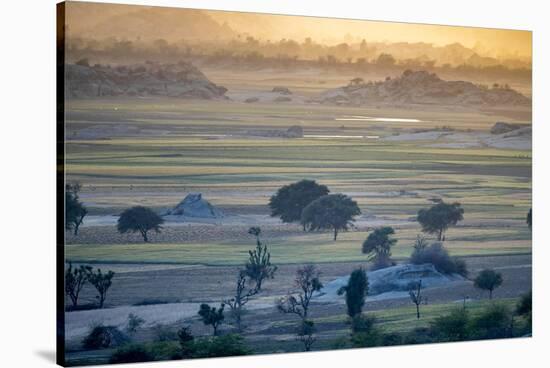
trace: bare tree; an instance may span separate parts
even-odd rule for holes
[[[92,268],[89,266],[81,266],[77,268],[73,268],[72,263],[69,263],[69,267],[67,269],[65,273],[65,291],[71,300],[73,307],[77,307],[80,292],[88,280],[88,272],[90,272]]]
[[[416,306],[417,318],[418,320],[420,317],[420,307],[419,307],[422,302],[424,302],[424,298],[421,294],[422,280],[420,280],[416,283],[414,283],[413,287],[409,291],[409,295],[412,301]]]
[[[256,295],[260,290],[256,287],[251,289],[247,288],[247,277],[245,271],[241,270],[238,275],[235,293],[234,297],[230,299],[223,300],[223,303],[229,306],[231,313],[232,317],[235,319],[235,323],[239,332],[243,331],[242,330],[242,315],[244,306],[246,305],[252,296]]]
[[[296,272],[295,286],[297,290],[295,293],[290,293],[286,296],[278,300],[277,305],[278,310],[283,313],[290,313],[298,315],[303,321],[307,320],[310,303],[314,293],[322,289],[323,286],[319,279],[320,271],[313,265],[307,265],[298,269]]]

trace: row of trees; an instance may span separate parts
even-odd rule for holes
[[[279,217],[283,223],[300,223],[304,231],[329,230],[333,232],[333,238],[336,242],[339,232],[348,230],[353,224],[355,217],[361,214],[361,210],[353,199],[343,194],[331,194],[327,186],[319,184],[312,180],[302,180],[295,183],[283,186],[270,198],[269,205],[272,217]],[[421,226],[423,232],[436,235],[438,241],[445,241],[445,231],[452,226],[463,220],[464,210],[459,202],[447,203],[441,201],[429,208],[419,210],[416,218]],[[117,230],[121,233],[136,232],[140,234],[145,242],[149,241],[148,234],[152,231],[159,233],[164,222],[162,217],[148,207],[136,206],[122,211],[117,223]],[[79,199],[80,183],[67,184],[66,191],[66,229],[71,230],[77,235],[78,229],[87,213],[86,209]],[[367,246],[363,245],[364,253],[372,253],[371,246],[379,246],[373,237]],[[374,234],[376,237],[392,234],[390,228],[384,228]],[[376,261],[383,262],[384,254],[378,248]],[[531,210],[529,210],[526,221],[531,229]]]

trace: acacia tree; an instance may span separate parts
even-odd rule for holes
[[[107,293],[112,284],[112,280],[115,274],[114,272],[109,270],[106,274],[102,273],[101,269],[98,268],[96,272],[93,271],[91,267],[87,271],[87,279],[90,283],[96,289],[99,294],[97,297],[99,301],[99,308],[103,308]]]
[[[278,266],[271,265],[271,256],[267,249],[267,245],[263,245],[260,238],[261,230],[259,227],[251,227],[248,232],[250,234],[256,236],[256,248],[253,250],[249,250],[249,259],[245,265],[244,274],[253,281],[258,292],[261,291],[262,284],[264,280],[273,278]]]
[[[73,268],[72,263],[69,263],[69,267],[67,269],[65,273],[65,293],[71,300],[73,307],[77,307],[79,295],[82,289],[88,280],[88,273],[93,269],[89,266],[82,266]]]
[[[219,326],[223,323],[224,319],[224,311],[225,305],[223,302],[219,308],[211,307],[207,304],[203,303],[201,305],[198,313],[202,320],[205,325],[211,325],[213,328],[213,335],[217,337]]]
[[[329,189],[325,185],[321,185],[312,180],[302,180],[295,183],[283,186],[270,198],[269,205],[272,217],[279,217],[285,223],[297,222],[301,220],[301,215],[304,208],[313,201],[329,193]],[[304,231],[306,230],[305,225],[304,225]]]
[[[449,204],[441,202],[428,209],[422,209],[418,212],[417,221],[422,225],[422,231],[431,234],[436,234],[439,241],[444,241],[444,232],[451,226],[456,225],[459,221],[463,220],[464,209],[461,208],[461,204],[457,202]]]
[[[142,235],[144,242],[148,242],[148,232],[152,230],[159,233],[162,228],[164,221],[159,215],[147,207],[139,206],[133,207],[123,211],[118,220],[117,229],[120,233],[133,232],[138,232]]]
[[[333,231],[333,238],[335,242],[339,231],[346,231],[353,223],[354,217],[361,214],[361,212],[356,202],[349,197],[343,194],[330,194],[321,197],[309,204],[302,212],[301,221],[305,228],[310,231],[327,229]]]
[[[502,274],[495,271],[491,269],[482,270],[474,280],[474,285],[480,289],[489,291],[489,299],[493,299],[492,298],[493,291],[501,285],[503,281]]]
[[[74,183],[67,183],[65,187],[65,230],[72,230],[75,236],[78,235],[79,226],[83,223],[84,218],[88,212],[84,205],[80,202],[79,197],[79,193],[81,189],[81,185],[76,182]]]
[[[422,280],[419,280],[419,281],[412,284],[409,291],[409,295],[411,299],[412,302],[416,305],[416,309],[417,319],[421,318],[420,317],[420,304],[425,301],[425,299],[421,294]]]
[[[295,286],[297,290],[295,293],[290,293],[286,296],[278,300],[277,304],[277,308],[280,312],[288,314],[295,314],[301,318],[302,322],[307,320],[308,316],[310,303],[314,293],[321,290],[323,286],[319,278],[320,276],[320,271],[313,265],[306,265],[296,270]]]
[[[367,255],[369,260],[374,262],[377,268],[387,267],[390,263],[391,251],[391,247],[397,243],[397,239],[390,238],[395,232],[392,227],[381,227],[376,229],[371,233],[369,235],[362,245],[362,252]]]
[[[365,271],[362,267],[353,271],[350,276],[347,285],[342,287],[338,291],[338,295],[346,294],[345,297],[346,299],[347,313],[352,320],[356,316],[361,314],[365,301],[369,285],[367,276]]]

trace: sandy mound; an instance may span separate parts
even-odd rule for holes
[[[202,197],[202,193],[190,193],[178,205],[164,214],[164,216],[181,217],[208,218],[213,219],[224,218],[224,213],[215,207]],[[170,219],[175,220],[175,217]]]
[[[415,265],[411,264],[403,264],[370,272],[367,273],[369,284],[369,295],[372,296],[388,293],[393,293],[407,291],[411,283],[417,282],[421,279],[423,288],[429,288],[448,285],[453,282],[465,280],[461,275],[446,275],[437,271],[432,264]],[[347,285],[349,276],[344,276],[327,283],[318,295],[316,300],[331,302],[344,299],[336,293],[340,288]]]
[[[507,87],[500,87],[488,88],[464,81],[445,81],[439,78],[436,74],[425,71],[414,71],[407,70],[398,78],[375,82],[353,84],[324,92],[320,97],[320,103],[350,105],[359,105],[375,103],[383,103],[403,105],[414,104],[461,105],[520,106],[530,106],[531,100],[518,92]]]
[[[180,98],[189,98],[206,99],[225,98],[226,88],[214,84],[198,69],[189,63],[181,62],[174,64],[161,64],[149,62],[142,64],[127,66],[118,66],[114,67],[101,65],[94,66],[70,64],[66,65],[66,97],[71,98],[86,98],[106,96],[164,96]]]

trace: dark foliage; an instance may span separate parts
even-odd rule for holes
[[[364,305],[366,296],[368,292],[368,286],[369,288],[368,279],[365,271],[362,267],[353,271],[352,272],[346,286],[341,287],[338,291],[338,295],[345,294],[346,303],[348,316],[352,318],[361,313]]]
[[[159,233],[162,228],[164,221],[159,215],[147,207],[139,206],[133,207],[123,211],[118,220],[117,229],[120,233],[135,232],[139,232],[142,236],[144,241],[148,243],[148,232],[152,230]]]
[[[422,225],[422,231],[431,234],[437,234],[437,238],[440,242],[444,240],[444,232],[451,226],[453,226],[463,219],[464,210],[459,203],[448,204],[443,202],[441,202],[428,209],[422,209],[418,212],[417,221]]]
[[[441,316],[437,318],[432,322],[431,327],[437,337],[438,337],[439,341],[463,341],[468,339],[470,333],[469,328],[469,315],[467,310],[463,308],[457,308],[447,315]]]
[[[490,269],[482,270],[474,280],[474,285],[478,288],[489,291],[489,298],[492,299],[493,291],[501,285],[503,281],[502,274]]]
[[[466,263],[460,259],[451,257],[448,252],[441,243],[434,243],[428,246],[415,247],[409,261],[414,264],[422,264],[429,263],[433,264],[436,270],[444,274],[452,274],[456,273],[466,277],[468,273]]]
[[[329,194],[321,197],[312,202],[302,211],[301,222],[306,230],[310,231],[321,230],[332,230],[334,235],[333,237],[335,241],[339,231],[347,231],[354,221],[354,217],[361,214],[361,212],[356,202],[349,197],[343,194]]]
[[[99,308],[103,308],[106,299],[107,293],[112,284],[112,280],[115,274],[112,270],[104,274],[99,268],[95,272],[90,268],[87,274],[87,279],[90,283],[96,289],[99,294],[97,297],[98,298]]]
[[[530,230],[531,228],[532,230],[532,209],[530,209],[528,213],[526,218],[526,222]]]
[[[317,332],[313,321],[309,320],[303,320],[298,329],[297,334],[297,339],[302,343],[304,347],[304,351],[311,351],[312,346],[316,340],[314,333]]]
[[[66,269],[65,276],[65,292],[67,296],[71,299],[72,305],[73,310],[78,307],[78,298],[81,291],[84,286],[88,280],[88,274],[91,270],[91,267],[87,266],[81,266],[73,268],[72,263],[69,263],[69,267]]]
[[[121,363],[130,363],[145,362],[154,360],[154,357],[147,351],[143,345],[135,344],[131,344],[119,348],[113,353],[108,362],[112,364]]]
[[[78,235],[79,226],[83,223],[84,218],[88,212],[84,205],[80,202],[78,194],[80,191],[81,187],[79,183],[68,183],[65,187],[65,230],[72,230],[75,236]]]
[[[235,334],[222,335],[224,336],[206,338],[196,339],[190,344],[191,350],[191,358],[205,358],[214,357],[239,356],[248,355],[252,353],[251,350],[246,347],[244,343],[244,339],[239,335]]]
[[[205,325],[209,325],[213,327],[213,335],[217,337],[219,326],[223,323],[224,319],[224,312],[225,304],[222,303],[219,308],[211,307],[207,304],[202,303],[200,307],[198,314]]]
[[[498,304],[493,304],[488,307],[478,316],[473,320],[472,324],[473,332],[472,331],[473,338],[482,339],[493,339],[511,337],[513,336],[512,325],[513,319],[511,313],[505,306]]]
[[[85,337],[82,343],[84,348],[91,350],[100,349],[119,346],[125,344],[129,339],[117,328],[113,326],[107,326],[99,325],[94,327],[93,327],[89,334]]]
[[[249,259],[245,265],[244,276],[246,276],[255,283],[256,293],[260,291],[264,280],[273,279],[275,273],[278,267],[271,264],[271,255],[267,250],[267,246],[262,244],[260,237],[261,231],[260,227],[251,227],[248,232],[250,234],[256,236],[256,248],[249,251]]]
[[[368,256],[369,260],[374,261],[375,266],[374,269],[377,269],[387,267],[391,265],[391,247],[397,243],[397,239],[390,238],[395,232],[392,227],[381,227],[376,229],[371,233],[369,235],[362,245],[362,252]]]
[[[276,217],[280,217],[283,222],[288,223],[296,222],[300,221],[303,209],[313,201],[329,193],[329,189],[326,186],[317,184],[315,181],[309,180],[301,180],[301,181],[281,187],[276,194],[271,197],[269,204],[271,211],[271,216]]]

